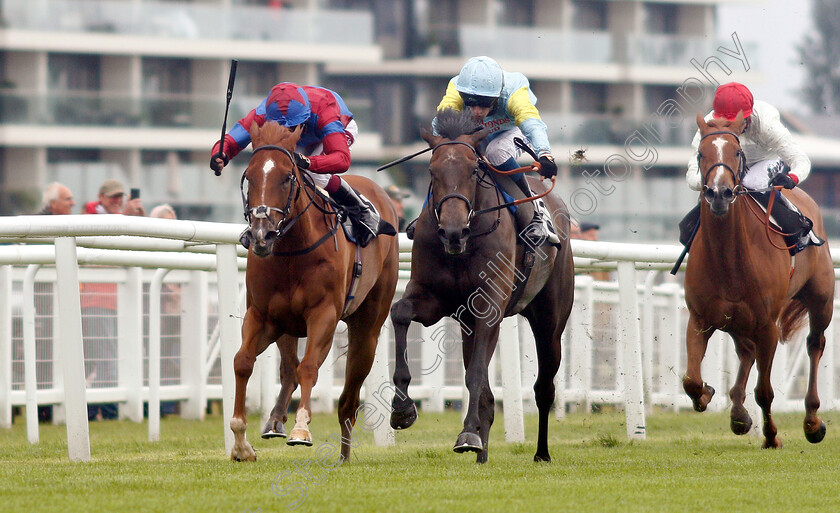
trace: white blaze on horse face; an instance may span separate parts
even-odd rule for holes
[[[717,137],[711,142],[716,146],[718,154],[717,156],[718,162],[723,162],[723,148],[727,141],[722,137]],[[714,184],[715,188],[719,188],[719,183],[724,174],[724,170],[722,167],[718,167],[714,180]]]
[[[266,176],[274,169],[275,165],[272,159],[267,159],[264,163],[263,167],[263,171]],[[262,196],[260,200],[260,204],[262,205],[266,204],[265,199],[265,187],[262,188],[261,194]]]

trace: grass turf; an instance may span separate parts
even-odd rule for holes
[[[259,439],[260,420],[250,417],[248,434],[258,451],[257,463],[234,463],[223,457],[222,419],[216,415],[202,422],[164,418],[160,442],[148,443],[146,425],[118,421],[91,423],[91,462],[68,462],[64,426],[41,425],[41,444],[29,446],[21,417],[12,430],[0,430],[0,511],[123,512],[272,512],[289,510],[335,512],[378,511],[492,512],[497,511],[627,512],[840,511],[840,496],[835,487],[840,478],[840,413],[825,413],[828,435],[820,445],[808,444],[801,431],[802,414],[775,415],[784,447],[780,450],[760,450],[762,437],[737,437],[728,430],[728,414],[660,413],[647,418],[647,440],[627,441],[621,413],[574,414],[559,422],[552,419],[550,429],[551,464],[534,464],[536,416],[526,416],[526,443],[504,443],[503,417],[498,413],[491,437],[489,463],[476,466],[474,454],[458,455],[450,450],[461,427],[459,412],[421,414],[413,428],[397,433],[395,447],[375,447],[370,433],[357,428],[359,445],[350,461],[329,470],[336,460],[338,424],[334,415],[315,415],[312,424],[314,444],[313,448],[287,447],[282,440]]]

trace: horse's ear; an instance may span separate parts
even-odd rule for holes
[[[735,130],[736,133],[740,133],[740,129],[743,125],[744,123],[744,119],[743,110],[740,110],[735,118],[732,123],[732,126],[739,130]]]
[[[705,120],[705,119],[701,113],[698,113],[696,117],[696,122],[698,126],[701,130],[708,127],[708,123]]]
[[[420,127],[420,133],[422,138],[428,143],[430,147],[434,147],[441,138],[432,134],[432,132],[424,127]]]
[[[256,121],[253,121],[250,127],[249,132],[252,143],[252,146],[256,146],[257,141],[259,137],[259,126]]]

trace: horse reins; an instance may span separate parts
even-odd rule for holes
[[[495,206],[478,210],[474,210],[471,201],[463,195],[458,193],[451,193],[444,196],[440,201],[435,203],[430,183],[430,192],[432,195],[432,202],[433,212],[437,221],[439,222],[439,211],[445,201],[452,198],[456,198],[465,202],[469,212],[468,217],[468,221],[483,214],[499,210],[542,198],[552,191],[556,183],[556,177],[551,177],[551,187],[542,193],[510,202],[505,202]],[[471,149],[476,156],[479,166],[485,169],[504,175],[512,175],[527,172],[532,170],[532,165],[520,167],[515,169],[506,171],[500,170],[491,165],[473,146],[468,143],[461,141],[444,141],[430,148],[433,154],[441,146],[456,144],[461,144],[466,146]],[[417,156],[418,153],[409,157]],[[516,142],[520,144],[521,140]]]
[[[715,135],[730,135],[734,137],[739,147],[739,169],[737,172],[724,162],[718,162],[710,166],[706,171],[703,177],[704,185],[704,190],[709,189],[705,184],[711,171],[717,167],[722,167],[731,172],[736,182],[736,185],[733,197],[732,202],[736,200],[738,195],[754,193],[772,192],[769,198],[766,215],[762,217],[760,213],[756,212],[751,202],[747,202],[747,208],[752,213],[764,224],[766,233],[769,241],[776,249],[787,250],[794,248],[795,244],[786,247],[777,245],[773,240],[770,234],[775,233],[784,237],[792,235],[777,229],[771,226],[770,220],[772,208],[774,204],[776,193],[782,190],[783,186],[773,186],[760,190],[749,190],[745,188],[740,184],[741,176],[744,173],[746,165],[746,158],[740,146],[740,140],[738,135],[731,131],[723,130],[711,132],[702,136],[701,141],[707,137]],[[701,157],[698,152],[698,164]],[[756,200],[750,195],[750,199]]]

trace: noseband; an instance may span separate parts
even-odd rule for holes
[[[271,211],[276,212],[282,216],[280,220],[275,223],[274,230],[277,234],[279,239],[291,226],[285,227],[283,226],[288,218],[291,207],[300,189],[295,171],[297,165],[294,157],[290,151],[285,148],[274,145],[266,145],[257,147],[253,151],[254,154],[260,151],[267,150],[275,150],[284,153],[290,160],[293,166],[290,181],[290,192],[284,208],[273,207],[265,205],[261,205],[251,208],[244,190],[244,183],[246,179],[247,167],[240,181],[240,189],[242,196],[244,211],[244,216],[250,227],[253,219],[267,219],[271,220]]]
[[[439,202],[434,202],[434,198],[432,196],[433,210],[436,221],[440,224],[440,210],[444,202],[453,198],[461,200],[466,204],[468,211],[468,223],[472,220],[475,214],[471,200],[462,194],[456,193],[450,193],[441,198]],[[445,141],[447,142],[442,142],[432,148],[432,155],[441,146],[458,144],[466,146],[480,159],[480,156],[473,146],[463,141]]]
[[[734,132],[726,130],[721,130],[708,133],[701,137],[701,141],[706,138],[715,135],[730,135],[735,138],[736,142],[738,143],[739,163],[737,171],[727,164],[720,161],[713,164],[703,173],[703,192],[709,189],[706,183],[711,171],[717,167],[722,167],[731,173],[736,184],[732,201],[733,203],[738,195],[747,192],[740,183],[746,166],[746,158],[741,148],[739,136]],[[701,155],[698,151],[697,161],[699,166]]]

